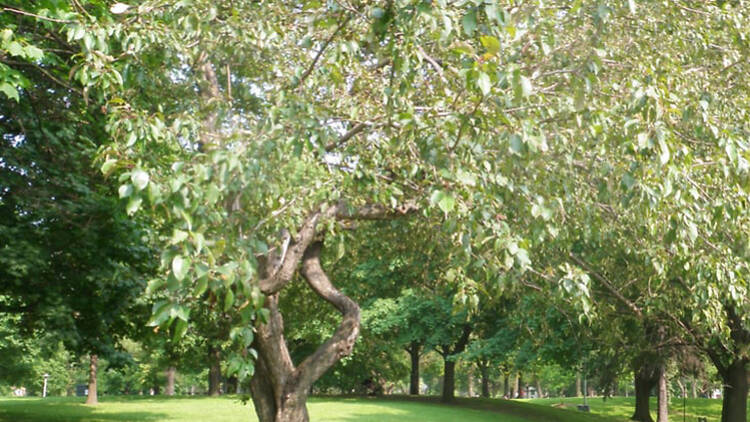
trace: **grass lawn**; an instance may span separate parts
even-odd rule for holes
[[[620,420],[626,420],[632,415],[634,407],[634,398],[615,397],[617,398],[610,398],[605,401],[600,398],[589,398],[588,402],[592,413],[608,416]],[[716,422],[720,421],[722,403],[721,399],[687,399],[685,409],[685,420],[689,422],[695,422],[698,417],[706,417],[709,422]],[[523,400],[524,402],[549,406],[564,404],[564,408],[576,411],[576,405],[584,403],[582,398],[558,398],[556,399],[539,399]],[[669,408],[670,416],[670,422],[683,422],[683,400],[679,398],[672,398]],[[651,402],[652,417],[656,418],[656,399],[652,397]]]
[[[36,398],[0,398],[0,422],[102,422],[125,421],[152,422],[158,421],[241,422],[257,421],[250,405],[244,405],[235,397],[210,398],[206,397],[102,397],[97,407],[84,406],[82,398],[53,397],[44,399]],[[614,422],[619,420],[514,401],[471,399],[458,399],[456,405],[442,405],[434,398],[409,399],[405,397],[363,398],[319,397],[310,400],[309,409],[312,421],[341,422],[386,422],[390,421],[423,422],[530,422]]]
[[[578,412],[575,405],[583,403],[581,398],[520,400],[457,398],[454,404],[444,405],[435,397],[390,396],[377,398],[317,397],[311,399],[308,406],[312,421],[341,422],[504,422],[626,422],[633,411],[633,398],[616,398],[605,401],[599,398],[589,399],[591,413]],[[165,422],[244,422],[257,421],[250,405],[243,405],[235,395],[217,398],[201,397],[161,397],[116,396],[100,398],[100,405],[93,407],[83,405],[83,398],[68,397],[34,398],[0,398],[0,422],[113,422],[118,421]],[[707,417],[709,422],[718,422],[721,409],[721,400],[688,399],[686,410],[687,421],[694,422],[698,416]],[[670,408],[670,422],[682,422],[682,399],[672,401]],[[652,410],[657,406],[653,401]]]

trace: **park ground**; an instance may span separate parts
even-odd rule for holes
[[[430,397],[411,398],[407,397],[364,398],[352,397],[315,397],[309,401],[310,420],[333,422],[416,422],[420,421],[441,422],[618,422],[627,421],[633,409],[633,398],[612,398],[605,401],[599,398],[588,400],[592,412],[588,414],[575,410],[582,399],[543,399],[522,401],[493,399],[457,399],[454,404],[445,405]],[[103,398],[97,407],[85,406],[81,398],[0,398],[0,422],[113,422],[117,421],[162,422],[214,421],[231,422],[257,421],[249,403],[244,405],[238,396],[227,396],[218,398],[200,397],[138,397],[112,396]],[[722,401],[706,399],[688,399],[685,408],[685,420],[695,422],[700,415],[709,421],[719,421]],[[675,399],[670,406],[670,422],[683,421],[683,404],[681,399]]]

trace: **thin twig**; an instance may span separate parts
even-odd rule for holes
[[[320,59],[323,53],[328,46],[333,40],[336,36],[348,23],[351,19],[353,15],[349,15],[336,29],[329,37],[322,46],[319,50],[311,63],[305,71],[300,77],[298,81],[291,87],[293,88],[299,86],[301,86],[314,69],[317,63]]]
[[[73,23],[76,21],[69,20],[65,20],[47,17],[28,12],[19,9],[15,9],[10,7],[3,7],[2,11],[5,11],[17,14],[33,17],[42,20],[59,23]]]

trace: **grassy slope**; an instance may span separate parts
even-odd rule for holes
[[[54,398],[0,399],[0,422],[103,422],[126,421],[151,422],[161,421],[238,422],[256,421],[250,406],[243,405],[234,397],[209,398],[205,397],[180,397],[172,398],[156,397],[103,397],[99,406],[94,407],[84,406],[81,398]],[[530,422],[611,422],[616,420],[520,402],[473,399],[458,399],[457,405],[442,405],[434,398],[407,399],[403,397],[381,398],[312,398],[309,407],[312,420],[331,422],[424,422]]]

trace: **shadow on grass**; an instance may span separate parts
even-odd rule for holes
[[[470,409],[497,413],[533,422],[553,422],[557,421],[574,422],[611,422],[619,419],[588,413],[559,409],[552,407],[501,399],[467,398],[456,397],[451,403],[443,403],[439,397],[429,396],[388,395],[376,397],[346,396],[318,396],[313,399],[317,402],[345,402],[349,400],[353,402],[365,402],[369,401],[383,405],[389,402],[403,402],[422,403],[437,407]]]
[[[97,407],[84,405],[82,399],[73,401],[69,398],[51,398],[41,399],[37,398],[23,399],[13,398],[15,399],[0,399],[0,421],[5,422],[99,422],[122,421],[135,421],[152,422],[165,420],[169,415],[163,413],[144,411],[120,411],[111,413],[99,411]]]

